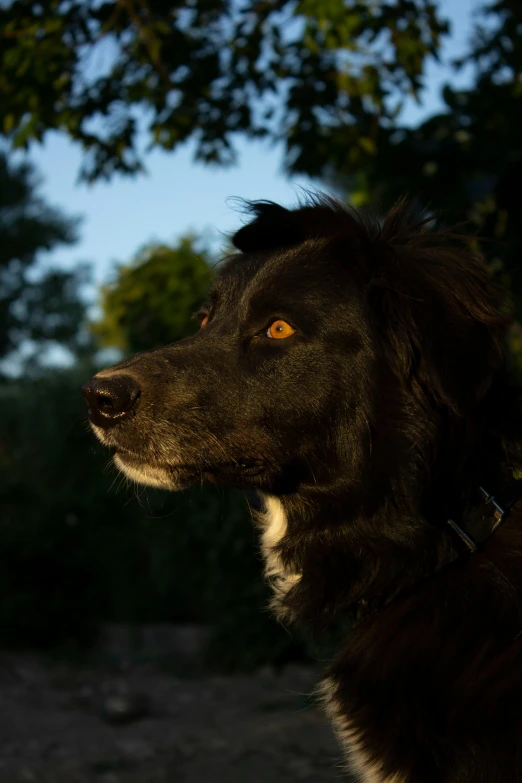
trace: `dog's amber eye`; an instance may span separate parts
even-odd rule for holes
[[[267,330],[267,337],[275,339],[284,339],[289,337],[293,335],[296,330],[286,322],[283,320],[275,320]]]
[[[200,323],[200,328],[203,328],[208,323],[209,317],[208,315],[207,315],[203,317]]]

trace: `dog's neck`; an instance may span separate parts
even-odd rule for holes
[[[411,590],[424,579],[440,571],[460,557],[469,555],[469,549],[458,532],[448,523],[449,519],[478,546],[488,537],[498,520],[495,516],[496,504],[505,512],[522,493],[522,481],[516,481],[508,470],[493,482],[484,481],[488,491],[487,500],[477,487],[465,505],[435,522],[419,515],[405,513],[405,509],[392,498],[385,498],[381,505],[366,508],[349,493],[333,497],[327,493],[308,491],[285,496],[271,506],[277,517],[277,524],[265,538],[263,547],[267,563],[267,574],[277,582],[274,608],[282,618],[326,626],[336,615],[346,614],[359,619],[382,608],[403,593]],[[270,559],[270,553],[277,557]]]

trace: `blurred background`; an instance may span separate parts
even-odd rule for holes
[[[522,366],[522,193],[522,1],[502,0],[485,5],[477,0],[244,0],[3,0],[0,4],[0,711],[0,781],[105,781],[332,781],[340,776],[336,746],[311,697],[315,670],[325,666],[337,631],[322,639],[279,626],[266,611],[267,591],[245,494],[207,488],[172,495],[133,487],[118,475],[90,432],[79,387],[99,368],[132,353],[174,341],[195,331],[191,315],[204,296],[231,232],[243,221],[230,197],[271,199],[291,206],[304,188],[324,190],[381,212],[406,192],[448,224],[462,223],[494,274],[510,289],[514,320],[510,338],[514,367]]]

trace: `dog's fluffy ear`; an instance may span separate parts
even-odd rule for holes
[[[253,220],[235,233],[232,238],[233,245],[242,252],[250,252],[297,244],[305,239],[299,224],[295,219],[295,213],[275,203],[267,201],[258,201],[249,203],[248,209],[254,216]]]
[[[506,314],[505,292],[493,282],[484,264],[467,249],[469,239],[432,229],[427,221],[415,221],[407,207],[401,203],[385,220],[372,252],[372,276],[367,288],[368,301],[388,360],[397,376],[417,393],[428,394],[435,403],[449,408],[458,415],[465,415],[482,399],[490,387],[494,377],[504,366],[506,328],[512,319]]]
[[[245,253],[296,245],[308,239],[327,238],[331,239],[338,235],[349,236],[354,247],[366,241],[366,232],[358,216],[344,205],[325,195],[317,194],[310,197],[308,204],[290,210],[270,201],[256,201],[247,203],[247,209],[255,218],[233,235],[232,242],[237,249]]]

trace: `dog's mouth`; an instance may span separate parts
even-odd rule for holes
[[[248,458],[233,460],[225,462],[211,462],[191,463],[179,462],[162,464],[149,461],[140,455],[120,447],[115,447],[113,456],[116,466],[129,478],[143,484],[170,489],[187,487],[203,478],[211,479],[234,484],[242,484],[263,474],[266,470],[267,466],[265,462],[259,459]]]

